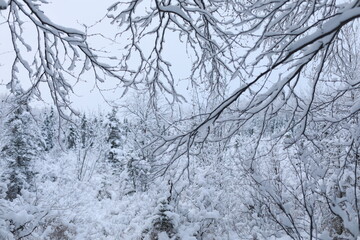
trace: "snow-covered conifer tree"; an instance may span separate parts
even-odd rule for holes
[[[176,228],[176,224],[173,218],[176,214],[172,213],[172,208],[168,201],[165,199],[160,199],[159,203],[157,207],[157,211],[152,221],[152,225],[151,227],[144,230],[142,239],[159,240],[166,239],[170,240],[171,239],[177,240],[181,239],[175,234],[177,233]]]
[[[114,169],[113,170],[114,173],[120,171],[123,167],[120,159],[122,154],[123,148],[124,143],[122,137],[122,127],[120,121],[117,116],[118,110],[117,112],[117,108],[113,108],[111,112],[107,115],[107,124],[106,122],[107,135],[108,135],[106,140],[109,146],[108,159],[110,163],[111,163]]]
[[[11,200],[15,199],[19,194],[20,196],[23,189],[28,189],[31,187],[34,174],[32,167],[32,162],[37,158],[40,151],[43,147],[43,144],[39,135],[39,130],[34,122],[34,120],[29,111],[29,107],[27,103],[19,103],[14,111],[9,114],[5,122],[4,131],[5,143],[1,150],[2,158],[6,161],[7,169],[5,173],[8,183],[8,187],[6,195],[7,199]]]
[[[75,149],[77,147],[78,143],[78,135],[76,127],[74,124],[70,123],[70,125],[67,132],[66,142],[67,144],[67,149]]]
[[[45,118],[42,127],[42,134],[44,141],[44,145],[45,151],[50,151],[54,146],[55,136],[56,132],[55,125],[55,120],[54,109],[52,108],[51,107],[50,112],[45,112]]]

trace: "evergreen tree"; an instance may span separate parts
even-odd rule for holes
[[[75,149],[77,146],[78,136],[75,125],[73,124],[71,124],[68,129],[67,140],[67,149]]]
[[[80,131],[80,135],[81,147],[84,148],[86,147],[88,138],[88,121],[86,115],[84,114],[81,120]]]
[[[121,124],[117,116],[117,108],[113,108],[111,112],[107,116],[107,121],[106,126],[108,133],[107,142],[109,146],[108,158],[109,162],[113,165],[114,170],[118,169],[118,170],[122,168],[120,160],[120,157],[123,147],[122,135]]]
[[[157,208],[157,212],[154,218],[153,219],[151,228],[149,228],[143,231],[143,235],[142,239],[149,239],[153,240],[166,239],[172,239],[176,240],[181,239],[175,234],[177,233],[176,229],[176,225],[173,218],[176,214],[172,212],[171,207],[169,203],[170,202],[165,199],[161,199],[159,203]]]
[[[75,149],[80,148],[84,149],[90,146],[91,146],[92,142],[94,139],[94,132],[89,123],[87,116],[84,113],[80,121],[81,122],[70,123],[67,133],[67,148],[70,149]]]
[[[132,157],[129,158],[127,165],[128,179],[131,183],[133,190],[137,191],[138,190],[143,191],[143,192],[147,190],[149,182],[148,181],[149,176],[151,167],[149,163],[145,158],[141,159]]]
[[[34,174],[32,167],[32,162],[38,155],[43,144],[39,135],[39,129],[37,129],[33,119],[29,112],[29,108],[27,104],[22,103],[9,115],[5,123],[5,144],[1,150],[2,158],[6,160],[7,170],[5,173],[8,184],[6,196],[7,199],[12,200],[21,194],[22,189],[28,189],[31,187]]]
[[[55,131],[55,119],[54,110],[51,106],[51,109],[49,113],[46,113],[42,128],[42,134],[44,141],[44,145],[45,151],[49,151],[54,147]]]

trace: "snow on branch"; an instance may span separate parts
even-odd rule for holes
[[[40,9],[41,5],[31,0],[11,0],[7,8],[9,12],[7,21],[11,33],[15,55],[12,71],[12,79],[8,86],[14,92],[22,91],[18,72],[23,68],[28,73],[32,86],[22,93],[25,98],[34,95],[41,97],[39,87],[42,82],[46,84],[61,114],[65,117],[67,109],[71,109],[71,101],[69,97],[73,92],[73,85],[80,81],[85,72],[91,71],[95,79],[95,85],[108,79],[118,79],[119,85],[125,88],[142,86],[154,100],[160,95],[165,95],[170,104],[176,101],[187,101],[177,86],[178,81],[172,59],[176,53],[170,52],[174,42],[188,53],[189,58],[183,61],[191,61],[191,67],[188,79],[192,86],[203,86],[210,96],[215,98],[212,110],[203,112],[193,127],[171,139],[163,139],[162,153],[166,147],[175,151],[174,158],[187,152],[193,144],[203,142],[210,137],[214,128],[226,122],[236,125],[227,135],[234,135],[240,126],[258,114],[265,114],[263,122],[267,121],[281,111],[288,111],[294,115],[286,130],[295,129],[300,135],[305,133],[314,101],[318,91],[318,83],[331,62],[343,50],[342,30],[360,17],[360,1],[346,1],[341,4],[334,0],[312,1],[279,0],[271,1],[259,0],[253,1],[231,0],[227,1],[207,0],[162,1],[154,0],[149,1],[135,0],[126,2],[118,1],[109,7],[107,15],[111,22],[119,26],[117,37],[124,45],[122,52],[114,65],[99,60],[101,56],[89,46],[87,33],[59,25],[51,21]],[[36,39],[32,42],[24,37],[25,23],[32,24]],[[300,88],[307,88],[307,94],[299,94]],[[237,86],[238,90],[228,89],[229,86]],[[1,1],[3,9],[7,2]],[[169,147],[176,143],[178,148]],[[68,81],[75,78],[75,82]]]
[[[232,122],[235,126],[239,126],[257,114],[265,114],[263,125],[280,111],[291,112],[293,115],[284,132],[293,129],[296,136],[294,140],[306,133],[306,127],[315,115],[312,111],[317,92],[319,92],[318,84],[324,74],[324,69],[328,69],[332,58],[337,57],[333,53],[334,49],[341,52],[342,44],[341,38],[343,29],[360,17],[360,3],[356,1],[349,1],[343,4],[338,4],[334,1],[259,1],[230,1],[225,2],[213,1],[203,1],[202,11],[195,11],[199,18],[194,18],[193,12],[189,11],[189,5],[196,5],[198,1],[184,1],[173,6],[166,6],[169,15],[176,15],[182,18],[187,28],[177,28],[178,31],[189,36],[196,34],[200,26],[211,26],[211,35],[204,38],[194,38],[205,42],[204,47],[194,47],[198,53],[212,55],[217,66],[225,61],[230,68],[223,67],[221,72],[222,76],[231,76],[241,82],[241,87],[229,95],[209,112],[206,118],[198,122],[197,126],[178,136],[170,139],[164,139],[164,143],[159,149],[164,149],[168,146],[176,157],[189,152],[189,145],[203,142],[207,139],[212,138],[212,131],[224,123]],[[225,23],[231,25],[231,32],[219,29],[225,29],[224,15],[221,22],[216,13],[217,11],[225,15],[234,16],[235,20]],[[199,69],[207,64],[207,58],[197,58],[193,64]],[[209,15],[216,18],[216,23],[206,17]],[[307,89],[306,94],[299,94],[300,89]],[[231,136],[235,133],[230,130],[227,136]],[[164,7],[157,8],[159,14]],[[212,68],[215,73],[220,68]],[[204,78],[210,82],[214,79]],[[239,43],[242,39],[246,44]],[[198,25],[192,26],[195,21]],[[175,144],[179,147],[170,147]],[[312,76],[307,75],[311,72]]]
[[[70,97],[73,93],[73,87],[77,82],[82,81],[82,77],[85,72],[91,71],[95,78],[95,85],[99,82],[104,82],[106,76],[117,79],[124,84],[127,81],[119,73],[119,69],[99,60],[99,55],[94,49],[90,47],[87,41],[87,33],[76,29],[66,27],[55,23],[40,9],[41,5],[35,1],[29,0],[12,0],[10,3],[9,12],[7,20],[11,34],[13,47],[15,54],[15,58],[12,68],[12,78],[7,87],[18,96],[20,91],[23,98],[28,98],[35,95],[40,99],[42,94],[39,89],[41,84],[45,83],[59,112],[62,117],[66,117],[69,113],[76,113],[72,107]],[[24,86],[25,79],[19,79],[21,69],[27,70],[30,81],[30,87]],[[29,36],[29,31],[33,32]]]
[[[0,0],[0,10],[5,10],[7,8],[8,4],[9,3],[5,0]]]

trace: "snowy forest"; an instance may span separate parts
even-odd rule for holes
[[[0,0],[0,240],[269,240],[360,240],[360,98],[360,46],[359,35],[360,1],[350,0],[143,0],[111,1],[92,6],[102,17],[93,16],[90,23],[77,23],[76,28],[56,20],[53,4],[61,0]],[[91,106],[94,91],[103,99],[100,109],[83,109],[75,104],[83,96]],[[87,11],[91,4],[83,4],[77,14]]]

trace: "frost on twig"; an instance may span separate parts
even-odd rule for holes
[[[6,0],[0,0],[0,10],[5,10],[7,8],[8,4]]]
[[[41,99],[44,92],[43,87],[45,86],[51,96],[56,107],[61,117],[66,117],[72,113],[76,113],[72,107],[71,95],[75,94],[73,87],[79,82],[83,81],[83,75],[87,72],[92,72],[95,86],[100,82],[104,82],[106,78],[114,78],[123,83],[125,82],[121,72],[117,71],[116,65],[112,66],[108,63],[99,60],[99,53],[89,46],[86,32],[56,24],[51,20],[47,16],[40,8],[45,2],[40,3],[32,0],[12,0],[8,8],[7,22],[11,35],[12,44],[15,54],[15,58],[12,65],[11,80],[7,85],[11,92],[19,96],[20,91],[22,98],[29,98],[35,96]],[[24,78],[24,71],[28,75],[29,83]]]
[[[164,88],[170,93],[176,93],[177,88],[164,54],[168,35],[175,34],[179,42],[183,42],[192,60],[193,67],[189,78],[194,86],[205,85],[207,90],[211,93],[226,86],[231,86],[231,90],[215,92],[220,96],[211,111],[202,112],[195,125],[171,138],[163,138],[163,144],[158,150],[163,153],[167,149],[173,152],[172,161],[182,155],[189,154],[189,148],[196,143],[200,143],[212,137],[212,131],[227,125],[227,131],[217,141],[228,139],[239,131],[240,127],[258,115],[264,125],[280,113],[285,112],[290,116],[286,126],[276,137],[281,137],[290,130],[294,133],[293,143],[306,134],[308,124],[316,118],[316,108],[321,104],[328,107],[339,99],[335,97],[324,103],[319,103],[323,79],[336,58],[341,61],[339,52],[347,52],[343,41],[346,37],[345,28],[349,28],[360,16],[360,1],[346,1],[340,4],[336,1],[267,1],[263,0],[249,1],[208,1],[186,0],[184,1],[132,1],[128,3],[118,2],[110,7],[108,15],[120,28],[119,36],[130,36],[127,48],[127,56],[138,54],[140,61],[138,74],[147,73],[145,78],[151,89]],[[151,49],[150,54],[146,54],[150,43]]]
[[[170,105],[177,101],[186,101],[177,85],[179,81],[175,75],[168,43],[172,41],[178,42],[188,54],[192,65],[188,78],[192,86],[202,86],[214,100],[211,106],[200,112],[196,122],[185,131],[179,131],[175,138],[164,138],[160,153],[167,148],[175,151],[173,160],[184,153],[195,143],[200,143],[212,137],[214,126],[230,126],[221,138],[217,137],[216,141],[228,139],[239,131],[241,127],[256,116],[261,116],[264,125],[281,112],[286,112],[291,116],[284,130],[277,134],[279,138],[289,131],[294,131],[293,143],[305,134],[309,122],[317,118],[315,108],[319,106],[329,106],[338,99],[336,96],[324,103],[319,103],[320,86],[327,69],[331,69],[331,64],[337,59],[341,62],[341,53],[345,53],[343,40],[347,38],[343,30],[360,17],[360,1],[348,0],[341,3],[332,0],[316,1],[289,1],[285,0],[269,1],[262,0],[250,1],[235,0],[223,1],[212,0],[156,1],[147,1],[135,0],[126,2],[118,1],[109,7],[107,15],[113,23],[119,26],[118,37],[124,46],[116,64],[112,65],[101,61],[98,53],[89,46],[87,33],[55,24],[40,10],[41,4],[31,0],[12,0],[8,6],[9,12],[7,22],[11,33],[14,50],[16,54],[12,70],[12,79],[8,86],[13,92],[19,91],[19,85],[23,80],[18,77],[18,71],[27,71],[31,83],[22,96],[41,96],[40,85],[45,83],[60,113],[65,117],[67,109],[71,109],[70,95],[75,94],[73,87],[81,78],[85,72],[92,71],[96,85],[109,79],[117,79],[120,86],[127,88],[141,85],[154,99],[161,94],[171,97]],[[32,24],[36,37],[32,44],[23,34],[25,22]],[[340,90],[347,92],[349,87]],[[75,83],[68,80],[75,79]],[[306,93],[302,94],[304,87]]]

